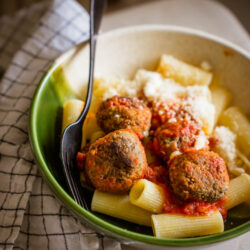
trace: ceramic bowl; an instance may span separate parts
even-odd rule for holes
[[[250,222],[246,220],[234,219],[229,216],[223,233],[208,236],[180,239],[161,239],[153,237],[151,229],[99,214],[87,211],[74,202],[67,188],[59,157],[59,148],[61,132],[62,107],[65,100],[72,97],[82,98],[88,77],[88,45],[84,43],[73,48],[58,58],[42,79],[35,93],[30,115],[30,138],[37,164],[43,176],[55,194],[68,209],[80,219],[99,232],[117,239],[123,242],[141,245],[146,248],[172,246],[191,246],[204,245],[221,242],[249,231],[250,227]],[[116,30],[100,35],[98,39],[95,74],[99,76],[113,75],[128,79],[132,77],[139,68],[153,70],[162,54],[167,53],[175,56],[191,64],[198,65],[205,60],[211,64],[216,79],[233,94],[233,102],[240,106],[246,113],[250,115],[250,105],[249,101],[250,91],[250,56],[247,52],[232,44],[219,38],[200,32],[183,28],[153,25],[155,26],[139,26]],[[90,203],[91,194],[86,191],[86,196]]]

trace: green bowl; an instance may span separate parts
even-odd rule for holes
[[[218,234],[200,237],[177,239],[162,239],[153,237],[151,228],[140,226],[100,214],[88,211],[81,207],[73,200],[67,187],[59,157],[59,151],[61,131],[62,109],[64,101],[72,97],[83,98],[88,76],[88,44],[81,44],[62,55],[51,67],[42,79],[35,93],[30,114],[30,140],[37,164],[45,180],[56,195],[67,208],[81,220],[85,222],[96,231],[115,238],[123,242],[151,247],[182,246],[195,246],[221,242],[249,231],[250,223],[248,219],[236,218],[229,215],[225,225],[225,232]],[[210,35],[187,29],[156,25],[158,26],[144,26],[127,28],[114,31],[101,35],[98,41],[95,73],[102,76],[113,75],[130,79],[138,68],[153,69],[162,54],[166,52],[196,65],[205,60],[211,64],[216,78],[233,93],[235,103],[243,108],[246,113],[250,114],[250,106],[248,101],[250,80],[250,55],[241,49],[225,41]],[[90,202],[92,194],[86,191],[86,199]]]

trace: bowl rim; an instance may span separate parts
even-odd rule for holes
[[[55,194],[58,199],[76,215],[80,215],[91,227],[100,232],[116,238],[121,241],[121,239],[127,242],[131,242],[142,244],[149,244],[163,246],[193,246],[209,244],[223,241],[237,236],[247,232],[250,230],[250,220],[241,225],[218,234],[198,237],[176,239],[168,238],[157,238],[153,236],[134,232],[117,226],[105,221],[78,205],[73,199],[62,187],[51,173],[42,155],[42,151],[39,146],[36,127],[36,120],[40,97],[53,72],[62,62],[66,61],[69,55],[75,50],[77,46],[81,46],[83,43],[75,46],[58,57],[42,78],[39,83],[34,94],[31,105],[29,121],[29,138],[34,157],[40,171],[43,177]],[[112,30],[101,35],[102,37],[107,39],[111,36],[122,35],[120,34],[141,31],[147,32],[151,31],[174,32],[192,35],[218,43],[235,51],[250,60],[250,53],[249,53],[240,47],[224,39],[202,31],[177,26],[161,25],[141,25],[137,26],[133,26]]]
[[[188,35],[192,35],[212,41],[220,44],[221,45],[228,47],[228,48],[233,50],[250,60],[250,51],[248,51],[240,46],[226,39],[210,33],[200,30],[187,27],[184,27],[175,25],[153,24],[148,24],[144,25],[141,25],[129,26],[111,30],[99,34],[98,36],[101,36],[101,38],[107,39],[111,36],[121,35],[129,32],[154,31],[173,32],[186,34]],[[55,59],[55,62],[60,62],[61,63],[69,57],[74,52],[76,48],[89,41],[87,40],[82,42],[81,43],[74,46],[70,49],[65,51],[62,55]]]

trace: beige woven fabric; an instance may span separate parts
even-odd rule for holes
[[[97,233],[81,223],[57,200],[38,172],[31,153],[28,136],[29,110],[33,95],[39,81],[53,61],[66,50],[88,38],[89,19],[87,12],[74,0],[55,0],[43,2],[21,11],[10,17],[4,17],[0,19],[0,67],[1,71],[0,92],[0,213],[0,249],[60,250],[97,249],[120,249],[120,244]]]

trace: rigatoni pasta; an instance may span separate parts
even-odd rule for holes
[[[247,157],[238,150],[236,150],[236,153],[237,157],[235,161],[235,163],[237,166],[238,167],[244,170],[242,171],[245,172],[249,174],[250,174],[250,162]]]
[[[77,120],[83,108],[84,104],[84,102],[80,100],[76,99],[70,99],[64,103],[63,110],[62,128],[62,133],[66,127],[71,124]]]
[[[214,152],[218,153],[224,160],[227,164],[228,170],[232,176],[236,176],[240,175],[245,172],[250,174],[250,163],[246,156],[244,155],[237,149],[236,144],[236,135],[228,128],[224,126],[216,126],[213,132],[212,138],[217,142],[211,148]]]
[[[152,182],[145,179],[140,179],[135,183],[130,191],[129,198],[131,203],[146,210],[154,213],[158,213],[162,212],[162,208],[165,200],[164,191],[162,187]]]
[[[229,127],[237,136],[237,139],[239,146],[243,153],[245,153],[247,157],[248,156],[250,155],[250,124],[247,118],[240,109],[239,107],[233,106],[234,107],[230,107],[223,112],[222,113],[220,117],[219,123],[222,125]]]
[[[91,210],[97,212],[98,212],[115,217],[121,219],[141,225],[147,226],[151,226],[151,213],[136,206],[130,203],[128,195],[118,195],[109,193],[101,192],[97,190],[95,190],[92,200],[91,206]]]
[[[215,86],[211,86],[212,102],[214,104],[215,108],[215,120],[214,124],[216,124],[218,120],[220,115],[229,104],[232,98],[232,94],[229,91],[222,87],[217,85],[213,85]]]
[[[91,112],[89,112],[84,122],[82,130],[82,140],[81,147],[84,147],[86,144],[88,139],[89,140],[90,140],[92,135],[96,132],[99,131],[101,131],[100,127],[97,125],[95,113]]]
[[[250,176],[247,174],[243,174],[235,178],[230,181],[229,189],[227,193],[227,200],[225,206],[228,209],[230,209],[240,204],[249,200],[250,198]]]
[[[153,231],[155,236],[159,238],[179,238],[199,236],[212,234],[219,233],[224,231],[224,225],[222,216],[219,211],[218,211],[206,216],[190,216],[178,214],[164,214],[152,215],[152,225]]]
[[[208,85],[211,83],[212,77],[212,73],[203,70],[199,68],[192,65],[186,63],[172,56],[168,55],[162,55],[160,62],[157,68],[157,72],[163,75],[164,77],[173,79],[177,82],[182,84],[186,86],[191,85]]]
[[[94,142],[99,138],[104,136],[106,134],[101,130],[95,132],[91,135],[90,140],[90,142],[93,143]]]
[[[70,99],[64,103],[63,109],[62,128],[62,133],[66,127],[71,124],[77,120],[84,106],[84,102],[78,99]],[[82,142],[81,147],[85,147],[87,140],[89,140],[93,142],[100,137],[104,135],[104,133],[99,127],[96,122],[96,119],[95,114],[90,112],[87,116],[84,123],[82,131]]]

